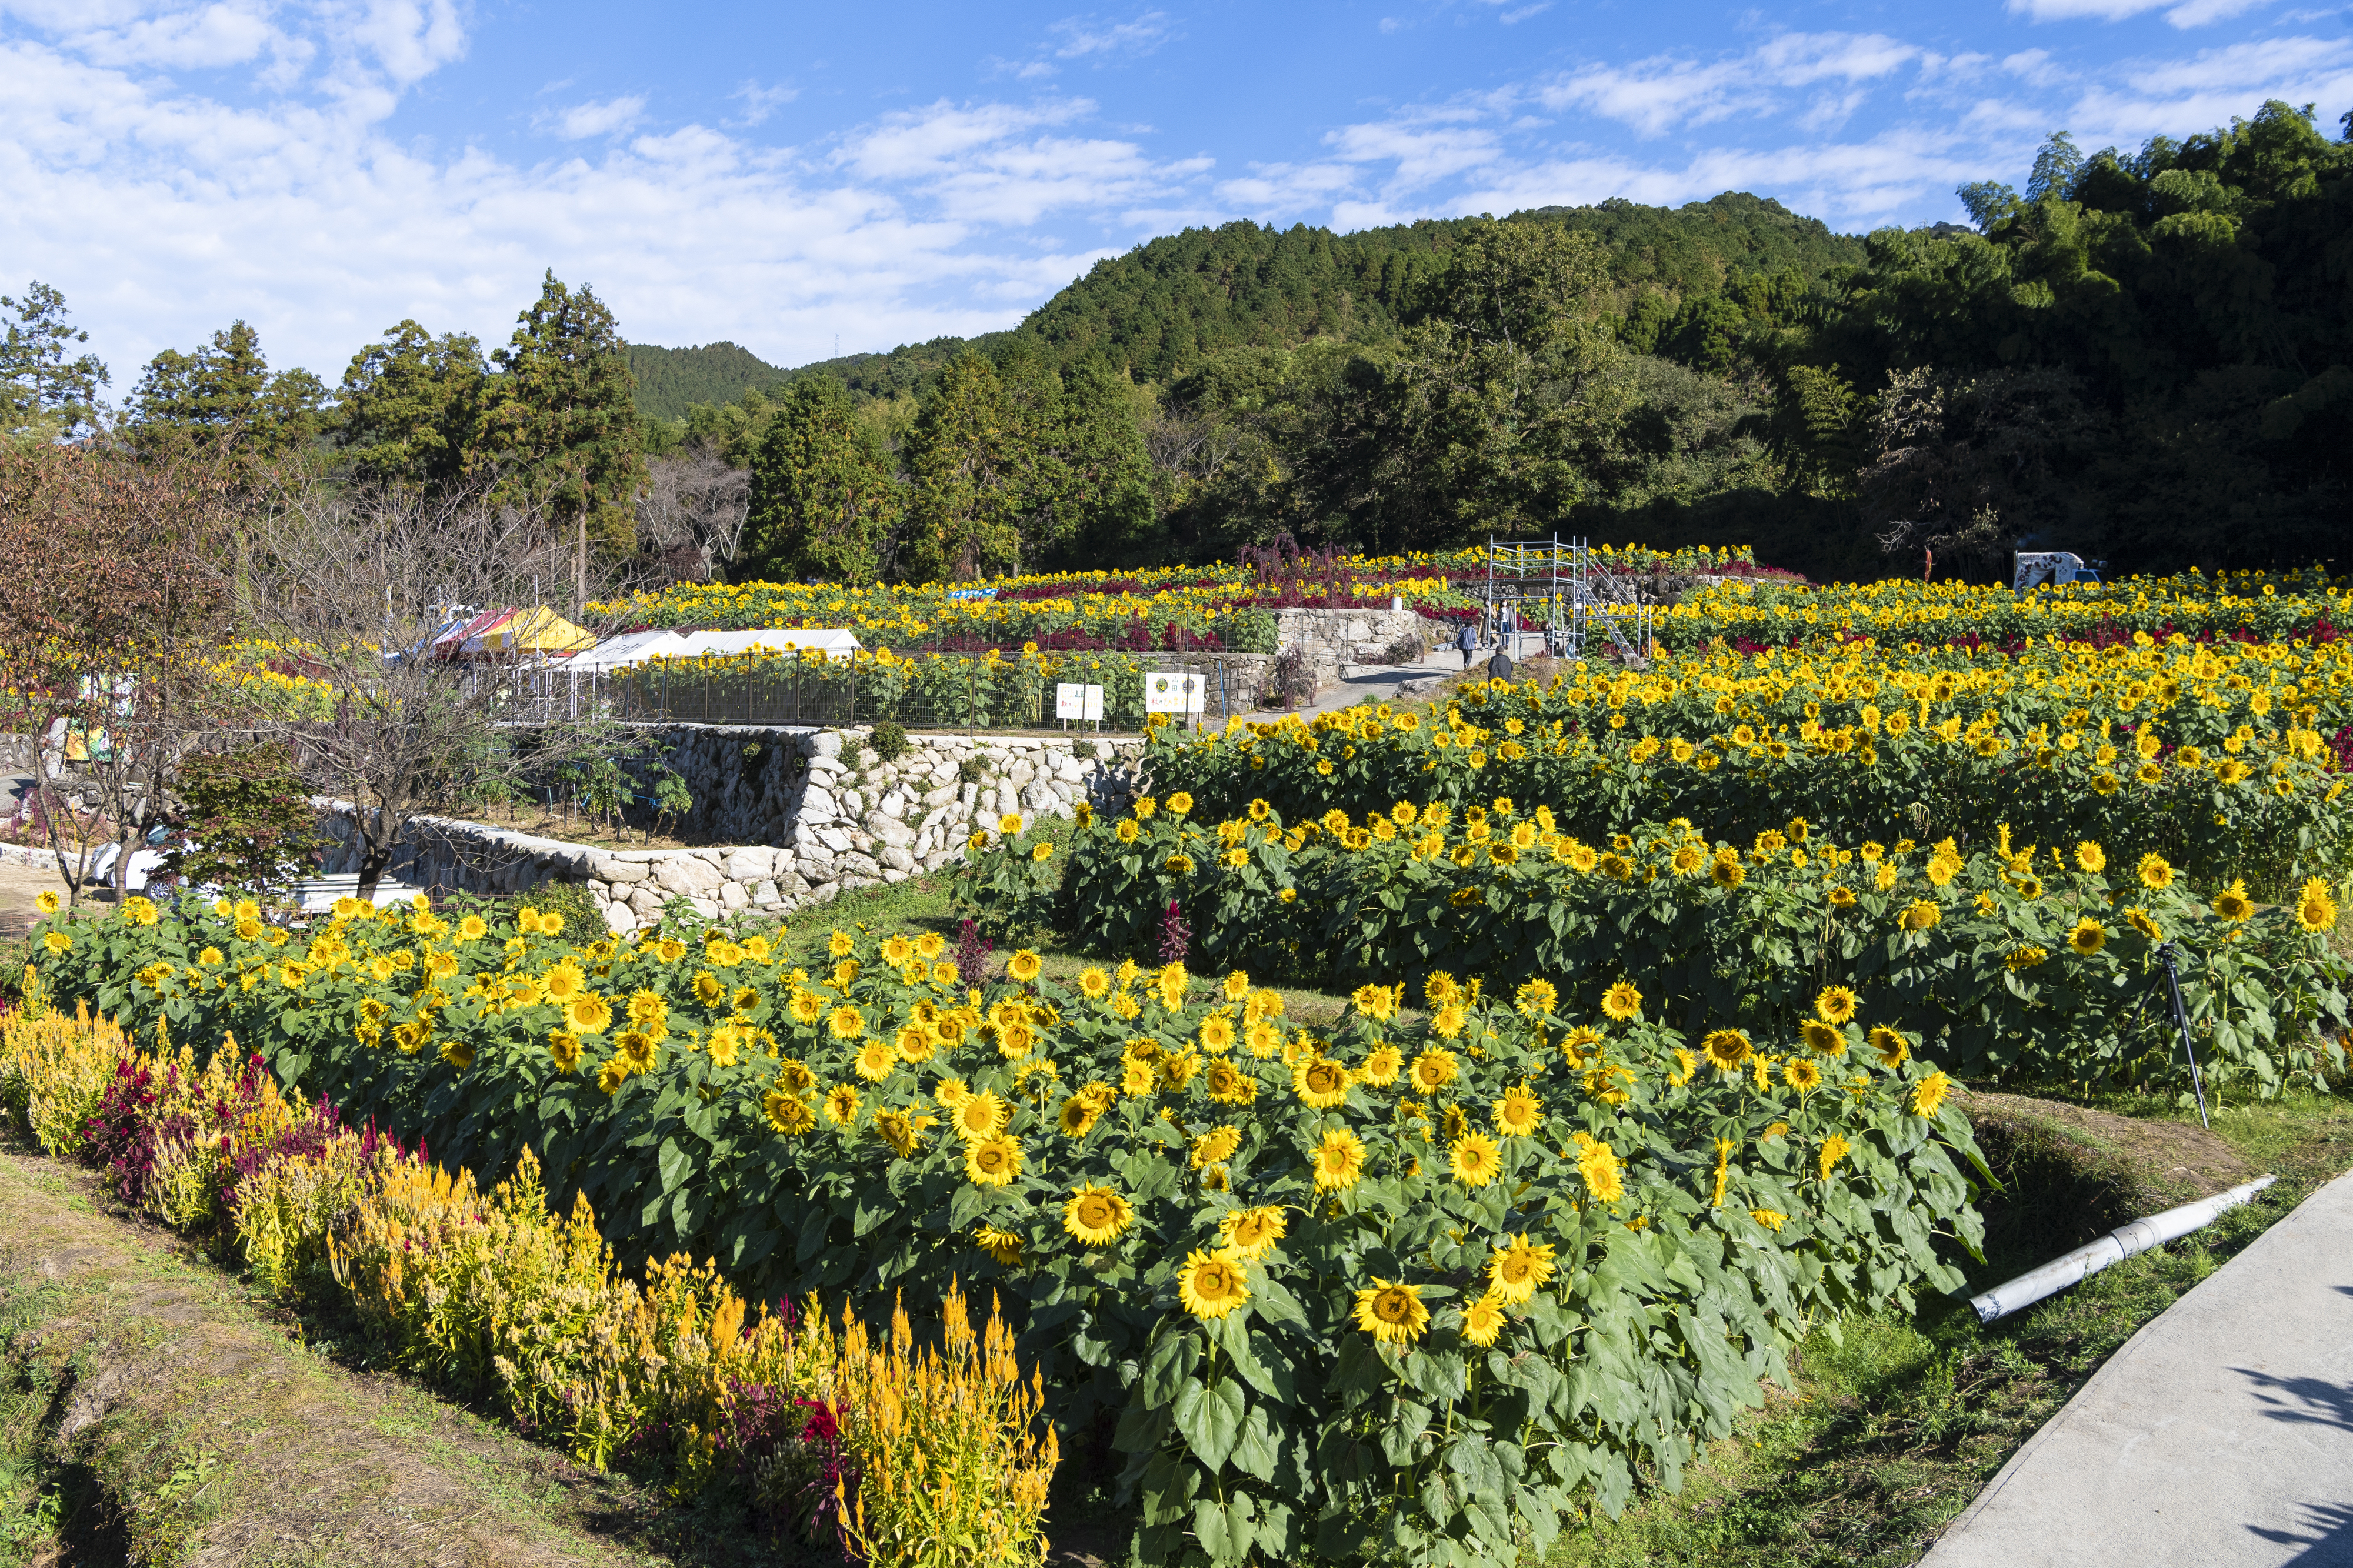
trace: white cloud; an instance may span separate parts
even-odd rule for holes
[[[1165,13],[1152,10],[1129,22],[1105,25],[1097,23],[1092,18],[1068,18],[1051,25],[1047,30],[1059,40],[1054,51],[1058,58],[1077,59],[1098,56],[1140,56],[1151,53],[1172,37]]]
[[[1318,124],[1249,163],[1171,154],[1131,105],[1032,89],[896,109],[776,147],[748,133],[796,96],[793,86],[747,81],[719,107],[737,120],[669,121],[639,93],[576,101],[586,89],[558,82],[536,96],[548,140],[518,155],[456,139],[440,146],[393,134],[389,116],[470,45],[458,0],[0,0],[1,186],[10,197],[9,268],[60,286],[124,386],[157,347],[190,345],[237,316],[255,322],[274,363],[305,363],[332,379],[352,352],[404,316],[501,341],[545,268],[596,288],[638,342],[735,341],[780,363],[832,352],[1004,327],[1112,249],[1152,234],[1240,216],[1342,226],[1624,197],[1666,205],[1748,189],[1847,230],[1957,215],[1954,185],[1987,176],[2020,183],[2043,134],[2063,124],[2088,148],[2214,126],[2273,97],[2321,103],[2326,125],[2353,100],[2353,43],[2325,26],[2172,56],[2094,60],[2059,38],[2006,58],[1932,51],[1881,32],[1765,33],[1728,49],[1590,58],[1564,69]],[[1129,59],[1171,33],[1151,11],[1132,21],[1073,20],[1008,75]]]
[[[781,363],[829,353],[832,342],[882,344],[1002,328],[1107,252],[1029,229],[1049,216],[1109,226],[1137,214],[1201,206],[1208,158],[1157,159],[1130,136],[1092,134],[1092,103],[1065,98],[1030,104],[941,103],[884,116],[797,152],[762,146],[712,124],[658,125],[640,94],[549,105],[536,122],[578,145],[548,163],[522,163],[462,142],[438,153],[387,134],[384,124],[412,73],[465,52],[446,7],[377,4],[338,30],[241,36],[197,6],[179,10],[180,32],[132,30],[161,15],[96,4],[59,14],[75,31],[32,38],[21,0],[0,46],[10,113],[0,124],[0,187],[10,191],[10,268],[58,284],[124,385],[156,349],[189,346],[236,317],[253,321],[274,364],[307,364],[332,381],[352,352],[405,316],[500,342],[548,266],[571,283],[593,283],[636,341],[678,342],[731,338]],[[237,54],[248,73],[284,57],[309,61],[292,86],[223,102],[130,58],[134,37],[182,61]],[[788,100],[793,89],[747,83],[730,105],[761,116]]]
[[[740,124],[747,127],[761,125],[779,108],[799,98],[799,89],[785,84],[764,87],[755,81],[746,80],[733,96],[745,105]]]
[[[1767,114],[1785,101],[1782,91],[1834,80],[1852,84],[1883,79],[1921,56],[1918,48],[1880,34],[1780,34],[1748,52],[1703,61],[1687,56],[1657,56],[1626,66],[1593,65],[1569,71],[1540,86],[1535,96],[1553,109],[1580,108],[1630,126],[1644,136],[1658,136],[1678,127],[1698,127],[1736,116]]]
[[[610,136],[633,128],[643,119],[646,102],[642,96],[632,95],[599,101],[587,101],[540,118],[540,122],[568,141]]]
[[[2269,4],[2271,0],[2182,0],[2168,6],[2168,0],[2008,0],[2008,8],[2012,14],[2023,15],[2035,22],[2082,20],[2119,21],[2154,10],[2165,9],[2166,20],[2178,28],[2186,29],[2234,16]]]

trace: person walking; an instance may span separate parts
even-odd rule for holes
[[[1501,628],[1500,646],[1507,656],[1515,652],[1515,636],[1517,628],[1517,622],[1514,606],[1507,603],[1501,611]]]
[[[1460,626],[1456,644],[1463,658],[1463,668],[1467,672],[1477,647],[1477,638],[1471,621],[1466,618]]]

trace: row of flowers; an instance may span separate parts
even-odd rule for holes
[[[1060,1455],[1034,1380],[1022,1377],[1001,1316],[975,1331],[960,1291],[941,1300],[936,1342],[925,1342],[902,1310],[876,1331],[846,1308],[837,1324],[817,1310],[750,1303],[711,1266],[677,1255],[624,1272],[584,1199],[562,1212],[549,1203],[538,1161],[526,1150],[510,1178],[483,1192],[466,1168],[446,1168],[280,1080],[227,1039],[202,1063],[187,1046],[143,1050],[111,1021],[51,1010],[36,977],[26,1005],[0,1026],[0,1112],[47,1152],[100,1167],[115,1199],[205,1242],[290,1306],[338,1305],[353,1312],[383,1356],[432,1384],[499,1406],[517,1423],[600,1468],[617,1458],[658,1463],[679,1495],[728,1488],[768,1527],[849,1549],[877,1566],[1034,1564],[1043,1557],[1047,1488]],[[967,1542],[962,1554],[941,1558],[928,1539],[945,1527]]]
[[[1356,820],[1337,810],[1292,822],[1262,798],[1224,822],[1198,819],[1192,796],[1139,797],[1127,816],[1024,825],[1013,817],[970,847],[958,894],[997,931],[1084,931],[1102,952],[1149,953],[1171,906],[1187,917],[1204,957],[1312,984],[1345,986],[1398,973],[1474,973],[1496,987],[1529,983],[1570,1012],[1592,1008],[1620,982],[1637,985],[1672,1018],[1730,1015],[1784,1036],[1804,1028],[1812,988],[1834,979],[1957,1069],[2051,1079],[2188,1083],[2189,1065],[2170,1008],[2147,1005],[2172,959],[2208,1081],[2266,1096],[2342,1071],[2349,966],[2330,942],[2339,913],[2330,883],[2310,878],[2283,905],[2259,910],[2240,879],[2204,898],[2153,851],[2117,866],[2095,840],[2035,845],[2003,826],[1975,854],[1953,842],[1835,843],[1799,817],[1739,845],[1702,836],[1687,820],[1643,824],[1587,843],[1546,805],[1398,803]],[[1460,1019],[1441,1012],[1431,1026],[1447,1033]]]
[[[960,1278],[996,1292],[1056,1416],[1084,1430],[1103,1412],[1143,1505],[1143,1561],[1339,1563],[1387,1552],[1416,1564],[1507,1552],[1520,1531],[1546,1541],[1575,1509],[1623,1504],[1639,1470],[1668,1473],[1755,1399],[1814,1316],[1958,1285],[1952,1250],[1975,1247],[1977,1155],[1940,1074],[1847,986],[1823,987],[1797,1036],[1694,1021],[1671,1028],[1636,984],[1618,983],[1588,1012],[1548,983],[1500,989],[1423,975],[1424,1022],[1409,1025],[1401,983],[1366,983],[1335,1026],[1300,1029],[1249,975],[1104,965],[1059,984],[1026,950],[988,977],[960,970],[938,940],[836,931],[827,969],[788,968],[765,938],[673,922],[637,944],[568,945],[545,919],[345,907],[312,931],[290,932],[237,907],[142,908],[47,931],[46,981],[145,1028],[247,1042],[279,1076],[483,1167],[534,1149],[551,1191],[629,1219],[621,1247],[708,1255],[746,1290],[898,1291],[920,1317]]]
[[[1472,682],[1432,714],[1366,705],[1303,721],[1233,725],[1208,735],[1164,731],[1149,760],[1155,785],[1198,798],[1205,815],[1229,819],[1262,797],[1296,820],[1335,808],[1356,818],[1406,798],[1471,805],[1498,795],[1550,803],[1567,830],[1596,838],[1637,820],[1686,817],[1712,836],[1744,842],[1798,816],[1844,843],[1909,837],[1984,846],[2005,821],[2023,838],[2048,844],[2094,838],[2116,854],[2159,853],[2201,883],[2243,874],[2271,885],[2332,871],[2343,837],[2341,737],[2353,721],[2353,648],[2156,643],[2104,649],[2042,644],[2015,654],[1960,650],[1713,653],[1660,660],[1644,672],[1580,667],[1540,682]]]

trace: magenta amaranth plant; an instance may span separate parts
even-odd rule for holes
[[[1160,959],[1163,964],[1181,963],[1187,955],[1191,933],[1189,926],[1182,913],[1178,901],[1172,898],[1168,902],[1163,918],[1160,945]]]
[[[955,960],[960,982],[968,987],[978,987],[986,978],[986,963],[993,949],[993,942],[979,935],[975,919],[966,918],[961,923]]]

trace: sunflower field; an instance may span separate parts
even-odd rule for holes
[[[1141,796],[1122,817],[1041,825],[969,854],[960,894],[1005,929],[1085,930],[1104,952],[1142,955],[1155,948],[1170,902],[1190,916],[1201,957],[1300,984],[1345,987],[1398,974],[1476,973],[1498,987],[1557,977],[1572,1009],[1590,1009],[1620,981],[1634,984],[1672,1021],[1736,1016],[1784,1037],[1802,1031],[1820,987],[1844,984],[1957,1072],[2020,1072],[2041,1080],[2188,1081],[2176,1021],[2160,998],[2160,948],[2173,955],[2209,1081],[2267,1096],[2343,1071],[2348,966],[2329,943],[2338,910],[2330,884],[2312,878],[2284,905],[2260,910],[2238,879],[2207,900],[2157,854],[2114,865],[2099,843],[2025,844],[2005,826],[1978,853],[1904,839],[1840,847],[1796,818],[1742,845],[1709,841],[1687,822],[1651,823],[1592,845],[1562,829],[1552,807],[1398,803],[1356,823],[1336,809],[1291,826],[1262,799],[1224,823],[1197,822],[1192,798]]]
[[[937,941],[837,931],[822,973],[786,968],[765,937],[674,924],[631,945],[566,943],[559,924],[526,909],[511,920],[349,904],[307,931],[269,923],[251,904],[165,909],[135,899],[102,920],[50,919],[36,932],[41,985],[113,1016],[125,1032],[249,1053],[287,1086],[479,1170],[535,1165],[554,1202],[589,1200],[626,1264],[678,1252],[706,1258],[755,1299],[807,1289],[936,1313],[957,1282],[996,1297],[1067,1430],[1106,1420],[1143,1507],[1142,1557],[1152,1563],[1508,1563],[1524,1535],[1543,1543],[1587,1504],[1618,1509],[1642,1470],[1673,1483],[1698,1442],[1724,1435],[1815,1321],[1961,1283],[1953,1260],[1981,1238],[1972,1198],[1984,1164],[1917,1040],[1845,985],[1822,986],[1792,1035],[1727,1018],[1669,1022],[1630,981],[1577,1005],[1541,978],[1511,988],[1423,975],[1425,1023],[1407,1027],[1403,985],[1366,983],[1335,1027],[1300,1030],[1251,977],[1122,964],[1056,985],[1026,950],[984,984],[966,984]]]
[[[1187,793],[1211,819],[1240,818],[1256,798],[1274,802],[1293,822],[1336,809],[1359,821],[1402,800],[1462,808],[1497,797],[1549,805],[1562,830],[1599,842],[1639,821],[1686,818],[1707,837],[1744,844],[1799,816],[1841,844],[1906,837],[1986,846],[2004,822],[2021,841],[2051,846],[2094,839],[2121,859],[2158,853],[2201,884],[2243,876],[2272,888],[2333,871],[2344,850],[2342,738],[2353,721],[2353,645],[2198,644],[2179,637],[2100,647],[2045,643],[2014,653],[1941,647],[1889,653],[1866,645],[1745,655],[1718,648],[1637,670],[1582,666],[1545,682],[1472,682],[1432,715],[1362,705],[1303,721],[1239,724],[1201,737],[1162,729],[1148,768],[1154,794]]]
[[[1715,640],[1777,647],[1867,637],[1887,646],[1987,643],[2006,646],[2039,641],[2129,641],[2143,635],[2161,642],[2176,635],[2204,643],[2222,639],[2329,644],[2353,626],[2353,586],[2318,571],[2205,574],[2194,570],[2167,577],[2134,577],[2105,585],[2073,584],[2017,595],[2005,586],[1958,582],[1926,583],[1896,579],[1818,588],[1737,579],[1699,589],[1653,613],[1659,640],[1676,649],[1697,649]]]

